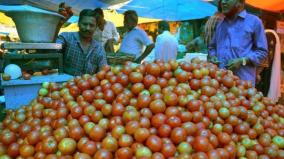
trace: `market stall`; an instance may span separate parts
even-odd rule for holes
[[[2,43],[1,48],[5,50],[5,52],[1,58],[2,63],[1,68],[4,73],[1,79],[1,86],[4,90],[4,93],[6,108],[11,109],[15,109],[27,104],[37,95],[40,87],[43,82],[64,82],[70,79],[72,76],[63,73],[63,58],[61,53],[58,53],[62,46],[58,44],[54,43],[54,41],[57,35],[57,25],[63,16],[59,15],[59,14],[47,11],[24,5],[22,6],[0,6],[0,10],[6,13],[6,15],[11,17],[15,23],[21,42],[6,42]],[[10,78],[4,78],[4,76],[12,76],[16,73],[15,69],[8,72],[5,68],[12,64],[20,67],[20,75],[7,81],[2,81]]]
[[[79,76],[69,81],[64,85],[47,83],[43,85],[39,94],[29,105],[9,112],[1,125],[0,147],[1,151],[0,157],[9,159],[19,157],[54,158],[59,157],[96,159],[105,158],[111,159],[116,158],[186,158],[209,158],[214,157],[227,159],[232,158],[254,158],[258,156],[264,158],[279,159],[283,158],[284,140],[283,134],[284,106],[276,104],[252,87],[251,82],[240,80],[229,71],[218,69],[216,65],[194,59],[195,60],[179,63],[172,61],[165,63],[159,61],[137,65],[129,62],[123,66],[105,67],[97,74]]]
[[[159,60],[138,64],[128,61],[121,65],[110,66],[106,65],[97,73],[73,77],[62,84],[62,78],[57,75],[49,78],[50,82],[43,76],[35,81],[21,79],[8,81],[6,86],[13,85],[19,89],[18,84],[40,84],[39,90],[29,103],[14,110],[6,110],[6,116],[0,124],[0,159],[25,158],[48,159],[52,158],[97,159],[237,159],[284,159],[284,106],[266,97],[253,86],[252,81],[245,81],[234,75],[230,70],[220,69],[214,64],[198,58],[192,58],[181,61],[171,60],[167,62]],[[57,46],[50,38],[48,43],[35,42],[9,43],[3,45],[8,49],[33,48],[35,55],[40,50],[45,50],[47,56],[55,53],[50,52]],[[32,89],[26,88],[15,92],[31,91]],[[22,41],[22,33],[18,32]]]

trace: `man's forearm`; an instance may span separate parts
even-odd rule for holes
[[[142,54],[141,56],[140,56],[136,59],[135,60],[136,63],[140,63],[146,56],[148,56],[154,47],[156,45],[153,44],[151,44],[147,46],[145,50]]]
[[[247,61],[250,65],[258,66],[261,65],[261,64],[266,57],[267,59],[267,54],[266,50],[262,49],[260,49],[258,50],[250,51],[245,57]]]

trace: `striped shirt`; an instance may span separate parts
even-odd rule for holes
[[[98,42],[94,40],[92,41],[90,46],[86,52],[83,51],[83,48],[80,41],[79,34],[78,32],[67,32],[60,34],[56,41],[56,43],[58,43],[62,44],[63,61],[64,65],[64,72],[75,76],[85,74],[93,74],[99,71],[102,67],[103,66],[107,64],[106,55],[101,43]]]

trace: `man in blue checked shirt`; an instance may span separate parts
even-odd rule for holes
[[[62,44],[62,49],[64,65],[64,72],[75,76],[85,74],[93,74],[99,71],[103,66],[107,64],[106,55],[101,43],[92,39],[93,34],[95,30],[96,26],[95,12],[89,9],[85,9],[80,12],[78,24],[79,28],[79,32],[67,32],[60,34],[56,41],[56,43]]]
[[[267,44],[265,35],[264,28],[261,21],[258,17],[251,14],[247,13],[244,7],[245,0],[222,0],[221,7],[222,5],[222,11],[226,17],[218,23],[215,34],[209,46],[209,60],[214,63],[219,64],[219,68],[225,68],[233,71],[240,79],[252,81],[253,85],[255,85],[256,75],[256,67],[266,58],[267,54]]]

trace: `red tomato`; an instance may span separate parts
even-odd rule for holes
[[[74,153],[76,149],[76,141],[74,139],[70,138],[65,138],[61,140],[58,145],[58,150],[60,150],[62,154],[66,155],[70,155]]]

